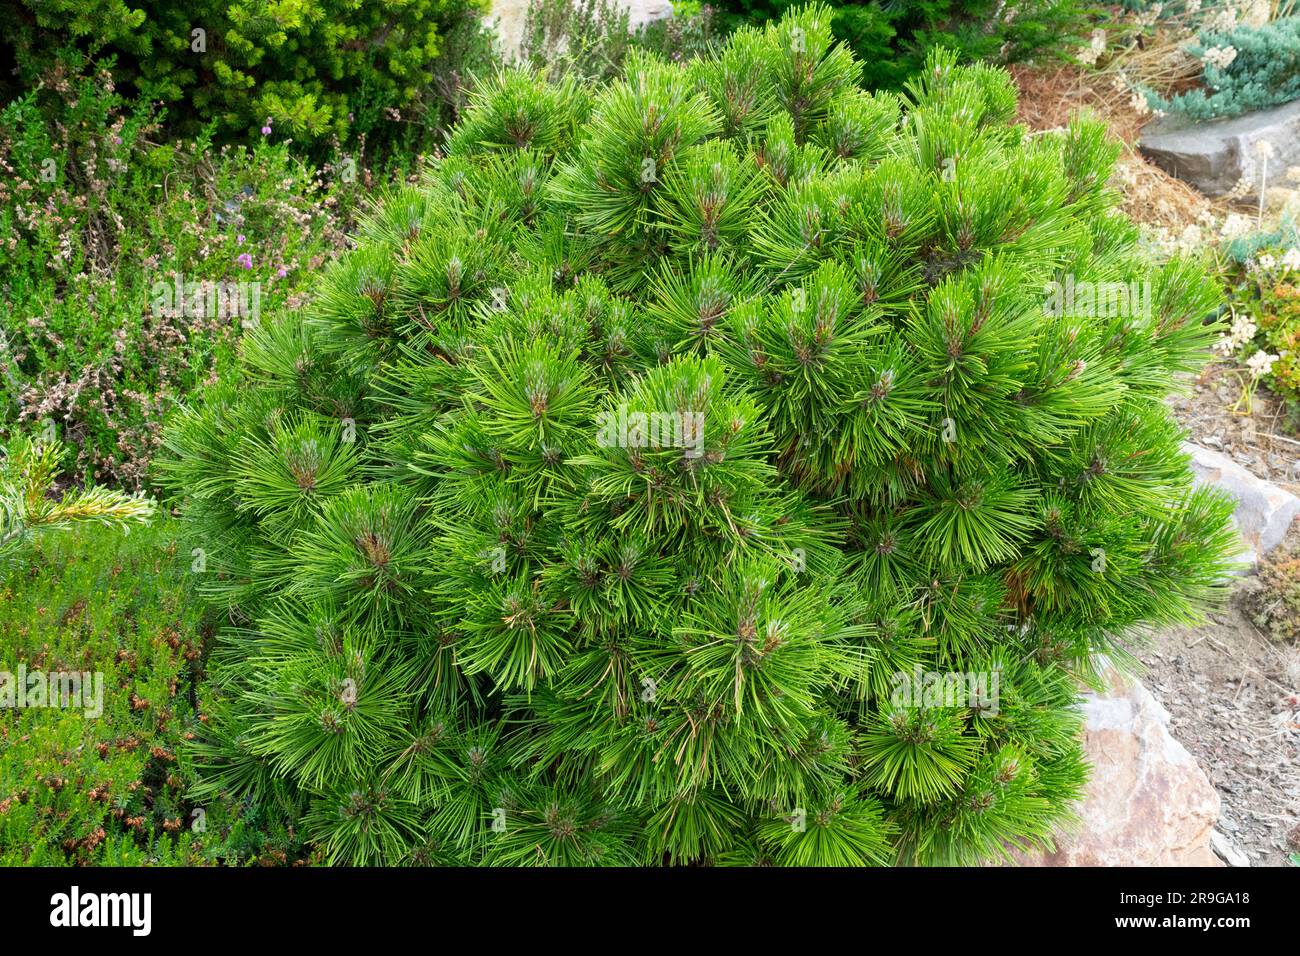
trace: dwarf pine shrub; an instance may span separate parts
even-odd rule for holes
[[[480,89],[444,160],[375,205],[354,252],[323,275],[311,307],[248,334],[243,385],[225,385],[172,422],[165,468],[193,527],[195,568],[234,621],[215,659],[221,691],[198,749],[206,793],[229,793],[296,815],[330,860],[355,863],[606,864],[687,863],[863,864],[971,862],[1047,842],[1085,786],[1076,685],[1098,652],[1118,652],[1138,626],[1181,620],[1214,591],[1228,550],[1227,505],[1192,483],[1164,398],[1179,373],[1198,367],[1214,335],[1215,286],[1195,263],[1143,261],[1106,185],[1116,151],[1092,122],[1038,137],[1010,124],[1016,97],[1007,73],[935,54],[902,96],[861,92],[853,55],[832,39],[827,8],[813,5],[764,28],[740,29],[716,55],[681,66],[634,51],[623,78],[600,90],[506,71]]]

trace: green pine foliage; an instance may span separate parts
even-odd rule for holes
[[[1076,695],[1098,652],[1119,653],[1140,626],[1183,620],[1217,591],[1231,543],[1226,502],[1195,489],[1164,399],[1180,373],[1199,367],[1214,336],[1215,283],[1194,262],[1146,262],[1106,185],[1116,150],[1090,121],[1038,137],[1010,124],[1016,98],[1007,73],[937,52],[902,96],[861,92],[855,57],[832,37],[828,8],[812,5],[763,28],[743,28],[714,56],[674,65],[634,51],[622,78],[603,90],[507,71],[480,89],[444,160],[376,204],[352,254],[328,269],[310,306],[248,333],[242,384],[225,383],[173,420],[162,465],[204,556],[203,585],[233,621],[214,653],[217,693],[197,753],[203,795],[227,794],[292,819],[338,864],[967,864],[1050,842],[1086,783]],[[1043,308],[1049,282],[1150,282],[1149,309]],[[978,695],[899,694],[903,676],[980,680]]]
[[[46,533],[65,531],[82,524],[96,523],[128,529],[135,524],[146,523],[154,516],[155,504],[151,499],[130,496],[119,490],[103,487],[68,489],[56,500],[54,489],[60,475],[58,464],[60,451],[56,444],[16,435],[0,448],[0,562],[5,561]]]

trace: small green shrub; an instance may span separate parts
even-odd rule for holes
[[[921,69],[928,47],[937,45],[953,50],[961,61],[1013,62],[1076,45],[1088,25],[1085,5],[1074,0],[931,0],[870,0],[866,2],[831,2],[833,33],[853,50],[861,67],[863,84],[869,89],[897,89]],[[800,0],[721,0],[715,4],[727,25],[776,19]]]
[[[270,5],[249,0],[152,0],[139,4],[115,0],[69,0],[56,4],[28,0],[0,3],[0,31],[18,67],[10,95],[29,88],[67,56],[116,56],[115,81],[128,86],[142,103],[158,99],[173,106],[172,119],[190,136],[204,123],[215,122],[223,133],[255,137],[269,118],[278,135],[315,143],[357,135],[398,135],[405,120],[441,127],[446,93],[433,82],[433,75],[462,69],[464,57],[482,57],[487,51],[478,21],[485,8],[478,0],[296,0]]]
[[[1300,643],[1300,550],[1279,551],[1262,562],[1259,569],[1259,589],[1246,593],[1245,604],[1254,625],[1259,631],[1275,640]]]
[[[90,526],[40,541],[0,568],[0,670],[16,681],[22,667],[30,692],[33,673],[75,672],[100,675],[102,713],[91,695],[91,707],[37,707],[0,706],[0,865],[197,865],[258,859],[275,863],[300,858],[300,848],[286,832],[261,831],[261,820],[245,808],[215,800],[194,802],[185,796],[193,776],[192,758],[182,744],[200,728],[205,655],[211,628],[189,586],[190,553],[177,549],[174,526],[162,522],[129,532]]]

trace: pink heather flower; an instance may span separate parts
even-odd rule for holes
[[[272,118],[268,116],[265,120],[264,124],[261,128],[261,133],[264,137],[270,135],[272,131]]]
[[[253,267],[252,256],[248,253],[242,253],[237,258],[237,263],[246,269],[251,270]]]
[[[277,270],[278,277],[283,278],[287,276],[287,270],[285,266],[280,266]]]
[[[241,245],[245,242],[245,238],[246,238],[244,234],[237,234],[237,243]]]

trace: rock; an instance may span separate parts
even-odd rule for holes
[[[1217,829],[1211,830],[1210,839],[1211,847],[1218,856],[1231,867],[1251,867],[1250,858]]]
[[[1244,176],[1251,188],[1246,196],[1258,196],[1263,161],[1257,152],[1257,143],[1266,142],[1274,153],[1267,161],[1266,184],[1281,184],[1288,167],[1300,164],[1300,99],[1280,106],[1231,118],[1194,123],[1181,117],[1167,116],[1150,123],[1142,131],[1138,148],[1148,159],[1171,174],[1195,186],[1203,193],[1215,197],[1229,193]]]
[[[638,28],[660,20],[670,18],[673,14],[673,8],[671,0],[621,0],[621,4],[629,10],[629,25],[634,30]]]
[[[502,55],[508,60],[517,54],[522,43],[530,0],[492,0],[490,13],[487,18],[488,23],[495,23]],[[673,16],[671,0],[611,0],[611,5],[628,11],[630,29],[635,30],[640,27]]]
[[[1292,522],[1300,512],[1300,498],[1272,483],[1259,478],[1222,453],[1185,441],[1182,449],[1192,457],[1191,466],[1198,482],[1213,485],[1231,494],[1238,502],[1234,515],[1234,521],[1247,550],[1241,558],[1251,566],[1282,542]]]
[[[1057,839],[1055,853],[1018,854],[1017,863],[1030,866],[1222,866],[1209,844],[1219,810],[1219,796],[1191,754],[1168,733],[1169,714],[1140,682],[1108,668],[1106,693],[1085,695],[1083,706],[1086,714],[1085,746],[1092,769],[1086,797],[1078,809],[1080,825]]]

